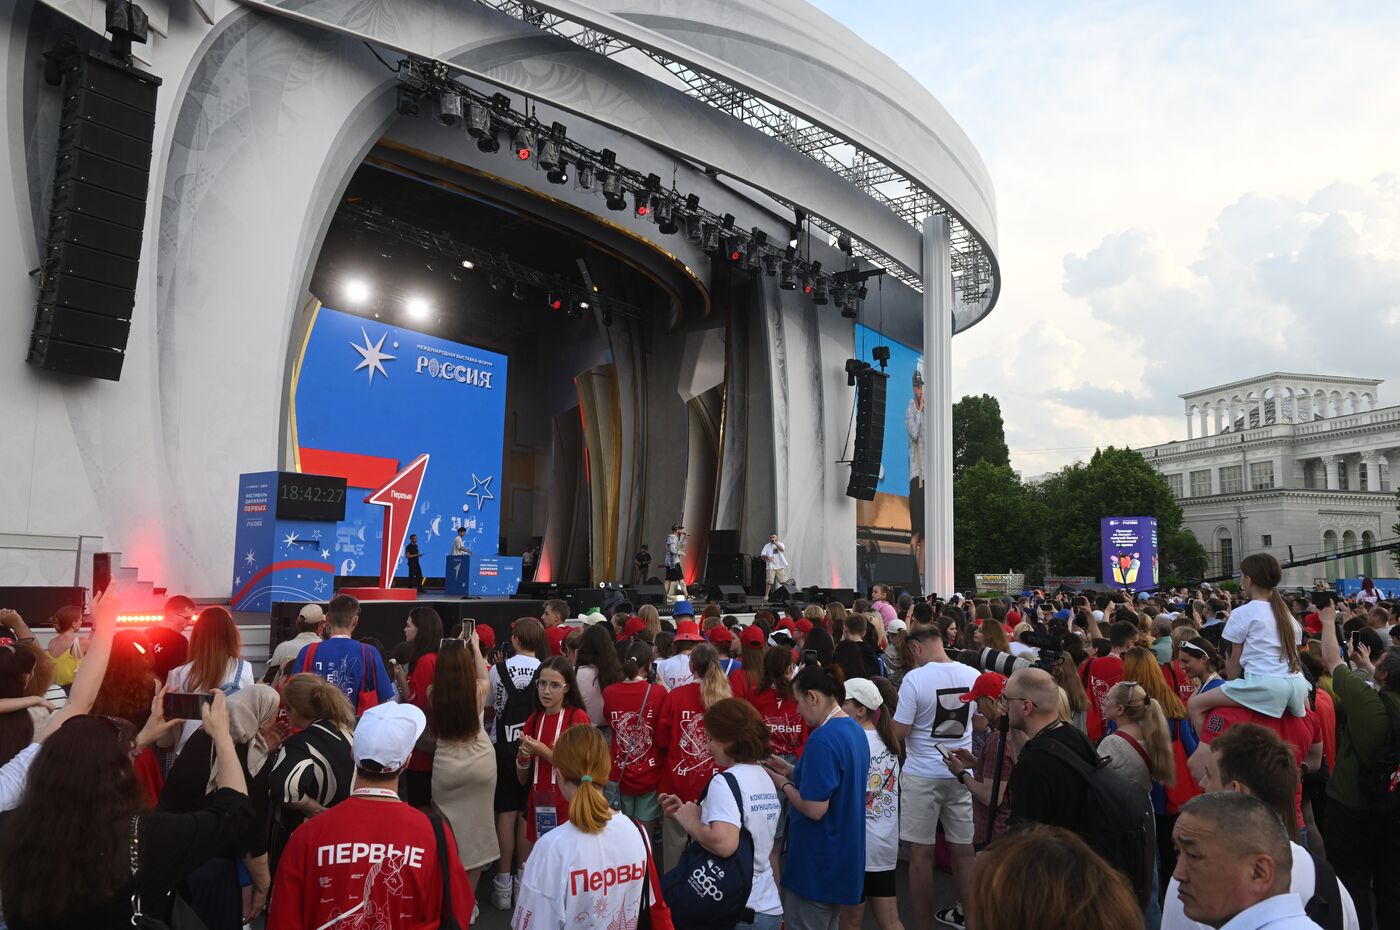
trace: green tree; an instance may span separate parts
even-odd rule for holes
[[[1159,527],[1159,549],[1161,553],[1163,585],[1183,584],[1205,578],[1209,570],[1209,556],[1205,548],[1189,530],[1181,528],[1170,534],[1163,533]]]
[[[1045,540],[1047,557],[1056,574],[1099,576],[1101,568],[1100,518],[1110,516],[1151,516],[1157,518],[1159,541],[1179,542],[1183,514],[1164,478],[1136,450],[1110,447],[1097,450],[1089,461],[1070,465],[1036,485],[1036,495],[1046,512]],[[1175,557],[1167,546],[1160,545],[1164,558]]]
[[[969,467],[979,462],[987,462],[995,466],[1009,466],[1009,452],[1005,439],[1004,426],[999,401],[991,395],[984,394],[977,396],[965,396],[952,407],[953,449],[953,469],[955,481]]]
[[[1038,564],[1043,550],[1042,533],[1045,518],[1042,505],[1021,482],[1010,466],[979,462],[968,467],[954,483],[954,558],[955,582],[961,589],[971,589],[977,572],[1033,571]]]

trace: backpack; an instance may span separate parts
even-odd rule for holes
[[[226,697],[230,697],[237,693],[241,688],[241,677],[246,664],[245,661],[240,658],[237,663],[234,675],[232,680],[219,686],[219,689],[224,693]]]
[[[1315,886],[1314,893],[1305,904],[1305,913],[1315,923],[1324,930],[1342,930],[1345,923],[1344,905],[1338,878],[1326,858],[1309,851],[1315,868]]]
[[[1400,822],[1400,714],[1391,702],[1378,693],[1378,699],[1386,712],[1389,724],[1386,740],[1369,765],[1363,767],[1361,781],[1362,794],[1368,804],[1369,813],[1391,823]]]
[[[734,776],[728,772],[721,772],[722,776],[735,798],[741,818],[739,841],[734,854],[724,858],[715,856],[693,839],[688,841],[675,866],[661,880],[663,897],[671,912],[672,921],[677,930],[727,930],[739,923],[752,923],[755,914],[747,905],[752,888],[755,850],[753,840],[743,821],[746,805]]]
[[[1145,907],[1151,893],[1156,851],[1155,822],[1151,799],[1138,786],[1106,767],[1105,759],[1093,766],[1063,743],[1047,740],[1044,745],[1049,753],[1069,767],[1087,783],[1089,789],[1086,801],[1086,843],[1127,877],[1141,906]]]
[[[538,677],[538,667],[533,671],[530,683],[524,688],[517,688],[505,661],[501,661],[496,667],[498,678],[506,692],[506,700],[503,708],[496,718],[497,746],[512,751],[519,742],[524,726],[534,711],[536,688]]]

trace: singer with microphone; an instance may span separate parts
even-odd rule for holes
[[[672,525],[672,532],[666,537],[665,576],[666,597],[670,600],[688,599],[681,562],[681,557],[688,540],[688,534],[683,531],[683,524],[677,523]],[[674,593],[679,589],[679,594]]]

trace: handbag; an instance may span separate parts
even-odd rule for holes
[[[450,865],[442,819],[438,814],[429,814],[435,837],[442,889],[442,902],[438,928],[442,930],[463,930],[456,919],[452,903]]]
[[[144,912],[141,893],[134,893],[131,898],[132,915],[131,924],[135,930],[207,930],[207,926],[184,898],[177,894],[171,892],[167,894],[173,899],[170,904],[170,917],[168,921]],[[137,874],[139,865],[139,817],[133,816],[131,821],[132,835],[130,847],[130,863],[131,875],[134,881]]]
[[[718,930],[754,921],[754,912],[746,905],[751,892],[754,866],[754,842],[745,824],[745,804],[735,777],[730,772],[720,772],[735,798],[741,819],[739,840],[735,852],[729,857],[716,857],[693,839],[689,840],[676,865],[662,879],[663,896],[672,913],[672,921],[679,930]]]

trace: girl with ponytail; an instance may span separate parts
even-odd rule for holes
[[[1308,685],[1302,671],[1299,647],[1302,641],[1302,629],[1276,588],[1282,580],[1282,569],[1276,558],[1264,552],[1245,557],[1240,566],[1242,591],[1250,601],[1232,612],[1222,632],[1223,640],[1230,644],[1226,661],[1227,682],[1219,688],[1192,696],[1188,706],[1193,724],[1200,732],[1210,709],[1224,706],[1241,706],[1278,719],[1286,713],[1304,717],[1308,706]]]
[[[662,897],[647,833],[626,816],[614,816],[602,788],[609,778],[612,762],[606,740],[594,726],[574,726],[564,731],[553,745],[553,764],[559,791],[567,806],[567,820],[540,837],[526,863],[515,908],[515,925],[545,930],[603,930],[608,927],[639,926],[642,906],[648,907],[652,930],[672,930],[670,915]]]
[[[704,717],[706,711],[721,700],[732,697],[729,681],[725,675],[718,650],[710,643],[699,643],[688,653],[689,668],[694,680],[667,693],[658,718],[656,736],[659,771],[659,793],[673,795],[682,803],[697,801],[717,769],[709,747]],[[684,848],[687,834],[674,818],[668,817],[663,822],[663,845],[667,864],[675,862]]]
[[[1099,744],[1098,752],[1109,759],[1109,768],[1115,769],[1150,794],[1154,780],[1168,787],[1175,786],[1176,770],[1166,718],[1160,702],[1153,699],[1141,685],[1133,681],[1123,681],[1112,687],[1105,700],[1105,718],[1115,724],[1116,729]]]
[[[343,691],[315,673],[300,673],[286,680],[282,692],[290,725],[298,732],[284,741],[274,757],[268,777],[268,793],[272,824],[270,849],[271,867],[274,872],[282,851],[295,828],[307,819],[348,798],[352,785],[354,766],[351,739],[355,724],[354,711]]]
[[[664,687],[649,681],[655,651],[650,643],[640,640],[630,644],[624,654],[623,669],[624,680],[606,687],[603,692],[604,715],[612,737],[612,777],[618,784],[620,811],[642,823],[649,833],[662,817],[657,795],[659,775],[656,741],[657,722],[666,696]]]

